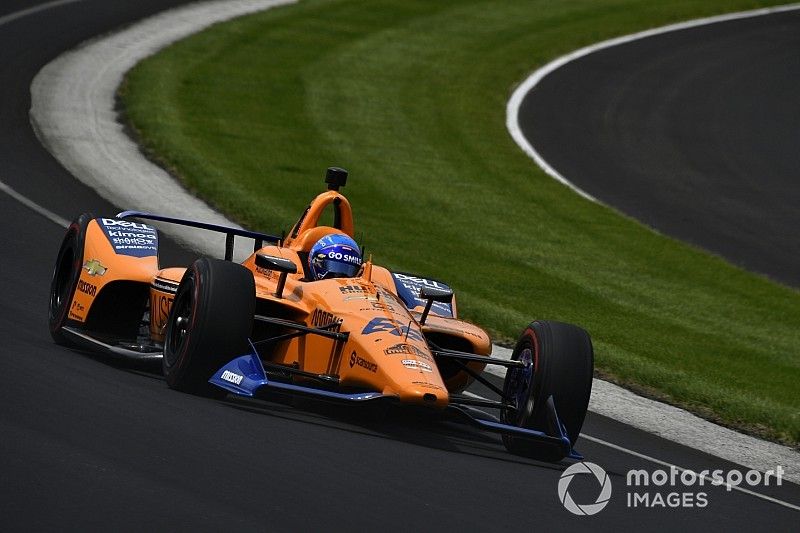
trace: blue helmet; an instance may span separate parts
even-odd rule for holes
[[[310,280],[319,280],[338,277],[353,277],[360,269],[362,261],[361,253],[355,241],[347,235],[337,234],[330,234],[323,237],[312,246],[308,259],[309,271],[306,278]]]

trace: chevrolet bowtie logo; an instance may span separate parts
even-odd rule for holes
[[[83,269],[87,271],[89,275],[94,276],[101,276],[105,274],[107,270],[107,268],[101,264],[99,260],[93,259],[84,262]]]

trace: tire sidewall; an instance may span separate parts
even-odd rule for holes
[[[553,433],[559,428],[548,427],[551,423],[547,407],[548,397],[553,396],[556,410],[573,447],[578,437],[584,420],[590,394],[593,365],[593,352],[590,339],[586,331],[574,325],[547,321],[534,321],[523,331],[512,354],[512,360],[518,360],[525,349],[530,349],[533,369],[528,386],[527,404],[517,412],[503,411],[504,422],[518,426]],[[535,443],[508,435],[503,435],[504,444],[513,453],[555,461],[563,457],[551,452],[539,453]]]
[[[166,381],[170,388],[212,397],[218,389],[208,384],[208,379],[222,366],[233,358],[247,352],[247,340],[250,336],[255,305],[255,286],[252,272],[239,264],[208,258],[200,258],[185,273],[176,293],[165,334],[164,355],[162,366]],[[175,336],[178,332],[177,319],[185,308],[187,303],[190,316],[183,341],[176,341]]]
[[[169,316],[167,328],[165,332],[164,349],[164,356],[162,362],[163,373],[169,386],[173,388],[180,388],[180,384],[184,379],[187,369],[187,360],[191,352],[193,333],[196,325],[198,305],[198,293],[196,280],[198,275],[196,262],[185,273],[176,292],[175,298]],[[183,298],[189,298],[189,305],[192,321],[187,329],[186,338],[176,343],[177,353],[173,353],[173,348],[177,314],[180,310],[179,306],[183,303]]]
[[[516,411],[504,411],[503,418],[506,423],[521,427],[527,427],[532,416],[537,402],[537,396],[536,392],[537,382],[541,383],[540,368],[540,361],[537,338],[532,328],[533,322],[522,332],[512,353],[512,360],[519,361],[521,356],[525,349],[531,349],[531,364],[530,375],[523,385],[528,389],[525,394],[522,407],[518,405]],[[513,386],[510,382],[512,372],[516,372],[516,388],[523,386],[518,375],[522,370],[509,369],[504,385],[504,391],[505,395],[512,394],[519,399],[520,390],[512,390]]]
[[[56,343],[68,345],[72,344],[64,336],[61,329],[69,323],[69,309],[77,287],[84,258],[84,252],[87,228],[89,224],[94,218],[90,213],[84,213],[74,220],[68,228],[59,250],[56,260],[50,287],[50,291],[48,303],[48,325],[50,333]],[[67,288],[59,305],[54,303],[59,295],[62,280],[64,275],[68,275]],[[68,274],[62,272],[64,256],[70,250],[73,255]]]

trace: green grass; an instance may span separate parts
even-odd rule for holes
[[[512,141],[505,128],[505,105],[514,87],[535,68],[566,52],[603,39],[677,21],[772,3],[729,0],[695,0],[389,1],[340,1],[307,1],[220,25],[179,43],[140,64],[129,75],[120,93],[130,121],[147,150],[184,181],[185,185],[243,224],[272,233],[288,227],[313,195],[322,190],[324,169],[333,164],[350,169],[350,182],[345,191],[354,206],[357,230],[378,263],[445,279],[457,290],[462,316],[486,327],[499,341],[510,342],[532,318],[558,319],[583,325],[594,338],[597,366],[604,376],[726,424],[794,444],[800,443],[800,293],[736,268],[711,255],[657,234],[609,209],[587,202],[545,175]]]

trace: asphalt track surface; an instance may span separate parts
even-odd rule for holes
[[[551,166],[583,191],[658,230],[711,251],[740,266],[791,286],[800,287],[800,149],[800,11],[788,12],[719,23],[664,34],[595,52],[569,63],[544,78],[523,100],[518,117],[523,134]]]
[[[5,531],[58,530],[407,530],[447,530],[618,529],[674,530],[763,528],[794,530],[800,512],[719,486],[676,490],[707,493],[707,508],[661,509],[626,508],[625,473],[631,468],[666,468],[625,452],[586,439],[578,443],[581,452],[608,471],[615,489],[608,507],[593,517],[574,517],[562,507],[556,493],[557,482],[566,465],[551,465],[507,455],[498,438],[467,429],[394,414],[385,421],[370,421],[339,410],[294,408],[289,405],[207,400],[170,391],[156,372],[54,346],[47,333],[46,316],[49,278],[63,229],[4,194],[0,194],[0,249],[2,253],[0,391],[0,529]],[[37,70],[58,54],[87,39],[179,2],[86,0],[46,10],[0,25],[0,179],[17,191],[66,219],[88,209],[101,216],[119,211],[74,180],[40,145],[28,124],[29,85]],[[731,464],[591,413],[584,427],[585,433],[692,470],[736,468]],[[595,481],[577,477],[569,490],[578,503],[593,502],[599,490]],[[786,483],[757,491],[799,505],[800,487]],[[192,255],[166,242],[165,262],[185,261]],[[33,2],[4,1],[0,17],[30,6]],[[646,492],[665,495],[675,489],[650,487]]]

